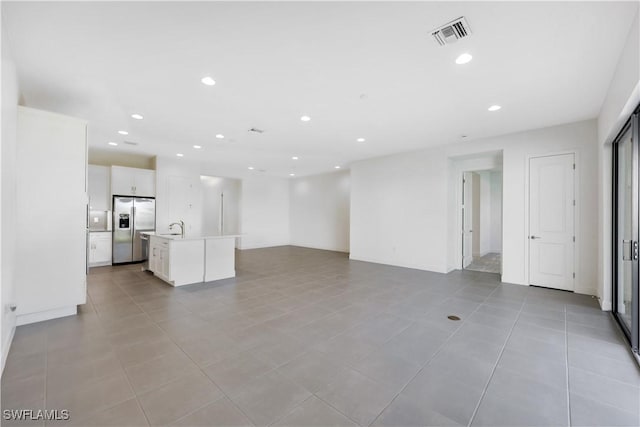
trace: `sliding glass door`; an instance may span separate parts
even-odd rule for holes
[[[638,352],[638,345],[640,325],[638,315],[639,282],[638,278],[639,270],[639,180],[638,169],[639,165],[638,122],[638,114],[634,114],[613,144],[613,188],[614,192],[613,221],[613,236],[614,240],[613,249],[614,272],[613,279],[613,312],[631,343],[634,351]]]

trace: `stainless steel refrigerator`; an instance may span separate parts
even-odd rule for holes
[[[155,198],[149,198],[118,196],[114,196],[113,199],[113,264],[143,261],[148,259],[148,247],[141,238],[140,233],[146,231],[155,231]]]

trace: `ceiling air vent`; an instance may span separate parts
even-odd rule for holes
[[[250,127],[249,132],[253,133],[257,133],[260,134],[264,133],[264,130],[257,128],[253,127],[255,128],[251,128]]]
[[[442,46],[453,43],[462,38],[468,37],[472,32],[465,18],[461,17],[436,29],[431,32],[432,35],[438,44]]]
[[[125,144],[132,145],[138,145],[138,142],[128,141],[124,141]]]

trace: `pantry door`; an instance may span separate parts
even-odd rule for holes
[[[575,234],[574,230],[575,204],[574,188],[575,184],[575,154],[565,154],[530,158],[529,166],[529,284],[558,289],[573,291],[575,278],[574,257]]]

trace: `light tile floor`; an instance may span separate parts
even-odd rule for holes
[[[440,274],[347,260],[346,254],[291,247],[239,251],[237,261],[238,278],[175,289],[141,271],[138,265],[92,269],[89,279],[89,300],[78,316],[18,327],[2,380],[2,409],[69,409],[72,420],[46,425],[113,426],[164,425],[390,426],[459,425],[545,426],[558,425],[639,425],[640,374],[609,314],[600,311],[594,298],[564,292],[499,283],[496,275],[466,271]],[[461,317],[461,322],[446,319],[451,313]]]
[[[464,269],[483,272],[485,272],[501,274],[501,253],[488,253],[481,257],[474,257],[473,261]]]

